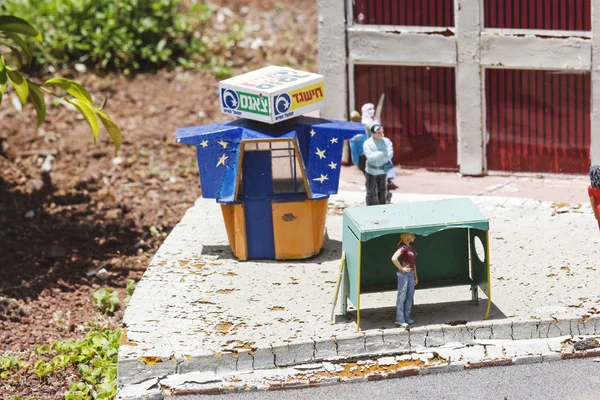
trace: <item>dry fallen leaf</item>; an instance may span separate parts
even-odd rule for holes
[[[199,299],[201,300],[192,301],[191,304],[206,304],[213,305],[216,303],[207,300]]]
[[[269,308],[269,310],[274,311],[278,311],[285,310],[285,307],[279,306],[276,306]]]
[[[215,328],[217,331],[226,332],[233,326],[233,323],[229,322],[221,322],[215,326]]]
[[[145,357],[141,357],[140,360],[149,366],[152,366],[162,361],[161,357],[149,356]]]

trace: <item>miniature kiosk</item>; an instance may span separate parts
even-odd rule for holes
[[[366,293],[396,290],[396,269],[390,260],[397,246],[400,233],[411,233],[417,236],[414,246],[419,252],[417,264],[419,283],[414,289],[422,289],[466,285],[471,287],[473,303],[478,304],[478,286],[486,294],[488,301],[485,316],[487,320],[491,302],[488,220],[468,198],[349,208],[343,211],[343,254],[333,302],[332,323],[341,282],[342,314],[347,314],[348,299],[357,311],[357,330],[360,330],[360,296]]]
[[[243,118],[237,120],[196,127],[178,129],[176,136],[177,142],[196,146],[203,198],[214,198],[220,203],[231,249],[238,260],[259,259],[302,259],[318,254],[323,244],[327,206],[329,195],[337,193],[340,171],[343,141],[365,131],[363,124],[306,117],[301,115],[324,107],[323,76],[282,67],[271,66],[222,81],[219,86],[222,113]]]

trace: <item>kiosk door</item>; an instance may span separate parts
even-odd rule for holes
[[[245,151],[243,159],[243,171],[242,176],[244,195],[244,209],[246,228],[246,236],[248,252],[248,259],[271,259],[275,257],[274,245],[271,196],[273,192],[271,150],[265,151]]]

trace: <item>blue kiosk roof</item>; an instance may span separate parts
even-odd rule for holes
[[[364,124],[307,117],[302,116],[294,120],[286,121],[273,125],[242,119],[201,126],[177,129],[176,142],[196,146],[202,191],[202,196],[206,198],[215,198],[220,201],[229,202],[235,201],[236,188],[242,142],[282,140],[286,139],[295,141],[300,151],[300,157],[308,185],[307,189],[311,198],[318,198],[337,193],[340,171],[343,142],[358,134],[364,133]]]

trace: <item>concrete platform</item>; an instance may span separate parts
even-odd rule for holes
[[[464,287],[416,291],[414,312],[415,326],[409,331],[393,328],[395,292],[365,295],[361,301],[361,332],[357,333],[353,312],[346,320],[338,316],[334,325],[330,324],[331,306],[341,251],[342,209],[364,204],[364,192],[343,192],[330,199],[325,245],[322,252],[310,260],[295,262],[238,262],[230,252],[219,206],[214,200],[199,199],[170,234],[153,259],[134,293],[124,317],[124,333],[119,353],[118,382],[120,388],[161,377],[193,373],[206,373],[213,376],[278,368],[316,362],[341,360],[386,354],[399,354],[456,343],[472,343],[479,340],[514,340],[600,334],[600,323],[595,315],[600,302],[598,280],[600,235],[589,204],[566,204],[513,197],[471,196],[472,200],[490,220],[492,304],[489,321],[481,321],[485,313],[485,297],[480,292],[480,306],[471,305],[469,288]],[[452,197],[448,195],[416,195],[395,192],[392,202],[421,201]],[[341,187],[358,188],[350,182],[353,171],[349,171]]]

